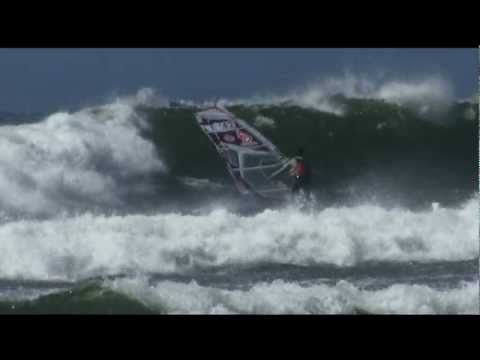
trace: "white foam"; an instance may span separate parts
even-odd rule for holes
[[[275,121],[272,119],[268,117],[262,115],[258,115],[254,120],[254,125],[258,127],[269,127],[274,128],[275,126]]]
[[[160,108],[165,108],[169,107],[169,99],[164,95],[159,94],[156,89],[148,87],[144,87],[139,89],[134,95],[124,96],[116,98],[116,102],[120,102],[124,104],[127,104],[133,107],[140,105],[144,106]]]
[[[291,90],[283,94],[274,93],[258,95],[242,99],[223,99],[224,106],[241,105],[278,105],[287,104],[310,108],[343,116],[345,108],[331,101],[331,96],[339,94],[351,98],[380,99],[400,105],[414,105],[423,113],[445,108],[453,101],[453,87],[450,81],[439,75],[432,75],[414,79],[383,79],[370,75],[355,74],[346,70],[341,76],[331,76],[313,80],[307,84]]]
[[[53,214],[85,205],[103,205],[118,206],[122,200],[121,194],[126,191],[128,179],[156,171],[166,171],[166,166],[157,156],[154,145],[140,136],[140,130],[147,131],[147,124],[137,114],[132,105],[119,101],[115,103],[95,108],[89,108],[73,113],[55,113],[38,123],[13,126],[0,126],[0,207],[3,213]]]
[[[453,89],[451,83],[439,76],[435,76],[424,79],[411,81],[391,81],[381,85],[372,93],[373,97],[385,100],[399,104],[423,104],[439,106],[443,104],[450,104],[453,100]]]
[[[185,283],[163,281],[151,287],[147,280],[142,278],[120,279],[105,282],[108,287],[126,294],[140,301],[151,309],[172,314],[351,314],[359,310],[379,314],[479,314],[479,289],[478,282],[465,283],[459,288],[441,291],[426,286],[398,284],[379,290],[371,291],[363,290],[346,281],[340,281],[334,286],[319,284],[302,285],[278,280],[268,283],[259,283],[247,290],[226,290],[217,288],[200,286],[195,282]]]
[[[399,105],[413,105],[423,114],[443,109],[453,102],[454,96],[453,86],[449,80],[438,74],[426,75],[421,77],[406,79],[385,78],[369,74],[356,74],[350,71],[345,71],[340,75],[327,76],[315,78],[307,83],[284,92],[285,93],[273,92],[253,95],[245,98],[221,98],[214,100],[196,101],[189,99],[178,99],[174,101],[182,106],[193,107],[210,107],[215,105],[230,106],[238,105],[261,106],[294,105],[334,114],[340,116],[344,114],[345,109],[340,105],[331,101],[331,96],[340,94],[350,98],[379,99]],[[141,88],[135,95],[119,97],[115,100],[131,106],[143,105],[160,108],[170,107],[170,99],[163,95],[158,94],[156,90],[151,88]],[[255,120],[257,126],[274,126],[274,120],[260,116]]]
[[[207,179],[188,177],[179,177],[178,179],[185,185],[193,188],[201,190],[202,189],[208,189],[212,190],[224,188],[224,185],[221,184]]]
[[[417,213],[402,209],[387,210],[371,204],[349,208],[328,208],[322,211],[299,212],[296,208],[268,210],[251,217],[240,216],[221,209],[202,215],[161,214],[157,215],[103,216],[85,215],[40,221],[25,220],[0,224],[0,278],[58,279],[71,280],[97,275],[121,273],[125,271],[146,272],[179,272],[197,266],[218,266],[236,264],[251,264],[269,262],[305,265],[328,263],[340,266],[349,266],[368,261],[453,261],[479,258],[478,229],[478,199],[473,199],[460,209],[449,209],[437,207],[433,210]]]

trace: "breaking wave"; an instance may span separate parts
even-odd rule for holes
[[[261,208],[248,215],[235,209],[232,183],[221,160],[196,125],[192,114],[206,103],[183,102],[175,103],[149,89],[141,89],[136,95],[113,100],[109,104],[68,112],[60,112],[29,122],[10,118],[0,126],[0,312],[10,312],[12,306],[25,306],[26,312],[63,310],[67,312],[79,305],[78,312],[119,310],[146,313],[392,313],[478,313],[478,282],[472,283],[471,269],[455,269],[455,262],[478,260],[478,108],[471,102],[453,102],[450,84],[440,76],[416,81],[379,81],[347,74],[342,78],[324,79],[285,94],[223,100],[232,112],[257,127],[288,156],[300,145],[305,146],[314,172],[313,188],[319,204],[305,208],[294,203],[280,208]],[[175,282],[173,276],[246,267],[249,281],[255,281],[255,270],[264,264],[322,269],[339,268],[354,272],[363,265],[380,264],[383,272],[391,262],[405,267],[412,262],[444,264],[463,285],[441,290],[431,287],[435,276],[420,285],[404,284],[399,277],[391,276],[382,289],[367,289],[345,280],[334,284],[293,282],[284,279],[257,283],[242,289],[221,289],[205,284]],[[84,280],[112,275],[115,279],[84,289],[74,288],[73,293],[60,290]],[[52,284],[39,292],[35,284],[22,290],[24,279]],[[144,277],[169,275],[169,280],[150,285]],[[28,302],[21,305],[15,295]],[[5,281],[21,285],[6,286]]]
[[[74,113],[54,113],[38,123],[12,126],[0,126],[0,208],[5,215],[17,214],[51,215],[77,209],[90,209],[95,206],[106,207],[119,207],[125,205],[125,195],[132,190],[132,184],[144,175],[156,172],[166,173],[167,166],[158,157],[154,144],[144,139],[141,133],[148,130],[148,123],[141,119],[132,106],[121,102],[99,107],[84,109]]]
[[[387,210],[372,204],[349,208],[328,208],[321,211],[302,212],[297,209],[267,210],[253,216],[242,216],[220,209],[204,215],[185,215],[174,213],[153,215],[103,216],[85,214],[77,217],[61,219],[10,222],[0,226],[0,278],[21,278],[51,280],[75,280],[96,276],[124,273],[151,273],[180,272],[203,267],[273,263],[303,265],[332,264],[340,266],[351,266],[370,261],[408,262],[413,261],[453,261],[479,258],[478,231],[478,199],[473,199],[459,209],[435,208],[429,211],[415,212],[403,209]]]
[[[134,298],[154,311],[171,314],[356,314],[479,314],[478,282],[465,283],[458,288],[440,291],[426,286],[396,284],[380,290],[367,290],[361,289],[346,281],[341,281],[333,286],[321,284],[299,284],[278,280],[271,283],[258,283],[246,290],[229,290],[200,286],[194,282],[185,284],[167,281],[151,286],[145,279],[136,278],[132,279],[122,279],[107,283],[108,287]]]
[[[425,114],[430,111],[436,111],[440,108],[444,109],[454,101],[454,94],[452,84],[447,79],[440,75],[432,75],[410,80],[378,79],[369,75],[358,75],[346,71],[342,76],[328,77],[312,81],[307,84],[281,94],[261,94],[242,99],[221,99],[222,103],[227,106],[240,105],[253,106],[296,105],[304,108],[308,108],[337,115],[345,115],[345,108],[332,100],[332,96],[341,95],[348,98],[383,100],[393,104],[410,106],[416,108]]]

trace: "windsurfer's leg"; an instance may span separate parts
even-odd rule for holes
[[[299,192],[303,187],[303,179],[301,177],[297,177],[295,181],[292,188],[292,193],[295,194]]]
[[[292,187],[292,194],[294,194],[298,192],[300,188],[298,179],[296,180],[295,181]]]

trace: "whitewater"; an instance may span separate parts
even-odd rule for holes
[[[0,125],[0,313],[55,313],[60,300],[66,313],[88,313],[93,307],[101,313],[128,312],[218,314],[283,314],[294,313],[329,314],[379,313],[404,314],[477,314],[479,309],[478,262],[479,257],[478,224],[478,191],[453,172],[431,165],[441,184],[437,187],[428,185],[423,192],[401,192],[412,182],[397,183],[380,193],[380,186],[370,188],[369,197],[361,197],[365,176],[351,176],[344,167],[330,167],[330,174],[339,174],[336,180],[318,186],[314,202],[273,207],[247,208],[237,197],[220,161],[188,121],[198,105],[190,103],[172,107],[148,88],[133,96],[72,112],[57,112],[34,122]],[[443,127],[425,118],[425,102],[446,101],[451,91],[441,80],[429,80],[423,83],[393,83],[376,86],[364,81],[360,83],[327,81],[319,87],[289,95],[294,104],[285,103],[285,96],[230,101],[225,104],[237,110],[282,148],[293,148],[286,135],[288,110],[296,115],[300,130],[306,132],[323,124],[318,138],[333,149],[345,147],[341,136],[350,115],[348,102],[339,104],[329,97],[340,88],[347,86],[346,96],[371,99],[386,98],[400,118],[412,117],[412,127],[425,119],[427,131],[443,131]],[[367,127],[372,131],[361,136],[392,136],[401,130],[392,114]],[[417,100],[426,93],[426,98],[420,110],[403,109],[403,100],[413,87]],[[420,203],[396,201],[398,193],[424,197]],[[407,172],[420,188],[424,182],[422,174],[408,168]],[[382,102],[377,109],[362,109],[374,118],[386,105]],[[100,308],[107,291],[114,294],[107,308]],[[398,192],[386,202],[384,193],[392,194],[391,188]],[[341,156],[341,152],[327,151],[324,156]],[[380,176],[379,184],[390,184]],[[464,118],[467,127],[474,120]],[[459,159],[466,154],[459,149]],[[81,298],[80,305],[71,299]]]

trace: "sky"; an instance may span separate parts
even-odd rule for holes
[[[209,100],[216,97],[235,98],[275,92],[280,93],[326,76],[340,76],[344,73],[380,75],[399,80],[406,80],[424,76],[439,75],[451,82],[456,98],[472,97],[477,91],[478,48],[466,49],[369,49],[361,48],[340,49],[246,49],[242,48],[182,49],[117,49],[98,48],[92,49],[16,49],[0,48],[0,111],[31,113],[69,110],[104,102],[115,96],[134,94],[141,88],[150,87],[171,99],[198,100]]]

